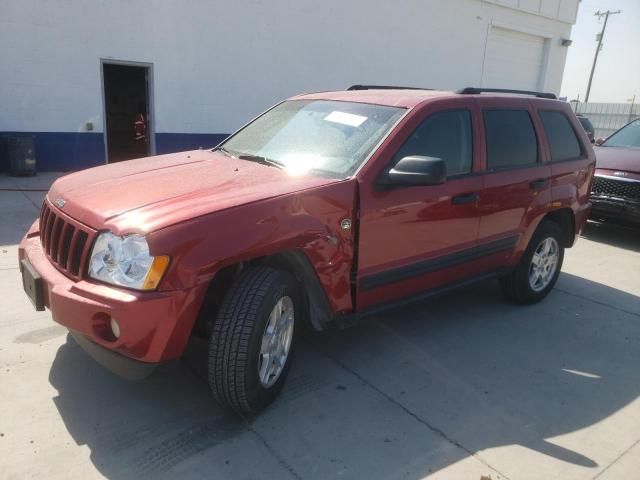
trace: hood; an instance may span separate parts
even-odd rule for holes
[[[640,149],[634,148],[610,147],[595,147],[594,149],[596,156],[596,168],[602,169],[631,172],[640,174]]]
[[[244,160],[230,158],[219,152],[197,150],[134,160],[92,168],[60,178],[53,185],[48,194],[49,201],[53,203],[61,197],[65,202],[63,210],[69,216],[95,229],[109,229],[117,233],[134,232],[144,233],[202,215],[229,208],[339,181],[320,177],[302,176],[293,176],[281,169]]]

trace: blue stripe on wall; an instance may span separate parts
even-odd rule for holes
[[[14,134],[23,135],[28,134],[34,137],[36,152],[37,171],[70,171],[79,170],[105,164],[103,132],[0,132],[0,136]],[[229,134],[156,133],[156,154],[164,154],[201,148],[212,148],[226,138]],[[0,171],[8,171],[8,162],[6,158],[0,157]]]
[[[83,132],[0,132],[0,136],[15,134],[22,135],[26,133],[34,137],[36,156],[36,167],[38,171],[64,171],[77,170],[103,164],[105,163],[103,133]],[[8,167],[8,159],[0,157],[0,171],[6,171]]]

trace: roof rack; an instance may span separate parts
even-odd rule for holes
[[[389,90],[397,90],[395,89],[404,90],[434,90],[429,88],[411,87],[402,86],[380,85],[366,85],[357,84],[349,86],[346,90],[348,91],[361,90],[370,90],[374,89]]]
[[[461,94],[470,94],[493,93],[503,93],[512,94],[529,95],[534,96],[540,98],[553,99],[557,99],[556,95],[552,93],[538,92],[534,91],[518,90],[507,89],[493,88],[487,88],[467,87],[460,90],[456,91],[456,93]]]

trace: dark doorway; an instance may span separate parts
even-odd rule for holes
[[[107,159],[108,163],[148,156],[150,150],[152,132],[150,127],[149,102],[149,68],[144,66],[137,66],[103,63],[104,94],[106,126]]]

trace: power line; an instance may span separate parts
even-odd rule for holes
[[[585,99],[585,103],[588,102],[593,78],[596,65],[599,53],[602,47],[602,43],[604,36],[607,24],[608,19],[610,15],[620,14],[622,10],[601,12],[599,9],[594,15],[600,19],[604,16],[605,19],[602,30],[597,36],[598,42],[589,78]]]

